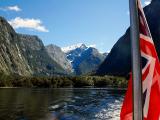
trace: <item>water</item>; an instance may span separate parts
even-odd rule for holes
[[[119,120],[119,114],[125,91],[124,90],[120,90],[98,89],[90,89],[92,88],[84,89],[34,89],[14,88],[8,89],[0,89],[0,120]]]

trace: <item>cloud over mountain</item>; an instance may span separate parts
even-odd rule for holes
[[[16,17],[16,18],[9,21],[8,21],[10,24],[12,26],[16,29],[21,28],[25,28],[38,31],[41,32],[49,32],[49,30],[43,25],[41,20],[40,19],[26,18]]]
[[[145,0],[144,4],[147,5],[149,5],[151,2],[151,0]]]

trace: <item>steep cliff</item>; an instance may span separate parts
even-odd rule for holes
[[[70,62],[67,58],[67,55],[62,51],[60,47],[59,47],[55,45],[51,44],[47,46],[46,45],[46,49],[51,58],[55,61],[65,70],[69,73],[72,73],[72,66]]]
[[[48,76],[58,74],[66,74],[65,70],[49,56],[41,40],[36,36],[27,35],[17,34],[14,30],[9,24],[3,17],[0,17],[0,73],[9,74],[15,74],[23,76],[29,76],[33,75],[40,76]]]
[[[113,47],[110,53],[105,60],[101,65],[97,71],[97,74],[100,75],[110,74],[111,75],[119,75],[126,76],[131,70],[131,49],[130,34],[129,29],[128,29],[125,34],[121,37]],[[152,0],[151,4],[145,7],[144,10],[149,27],[153,38],[159,58],[160,58],[160,21],[160,0]]]
[[[25,35],[19,34],[20,42],[20,47],[22,50],[24,56],[33,72],[33,75],[37,75],[40,76],[40,75],[44,76],[48,75],[47,76],[56,74],[60,74],[65,73],[65,70],[57,63],[52,59],[51,58],[47,52],[43,43],[37,36]]]
[[[32,74],[32,70],[31,70],[29,65],[28,65],[26,60],[22,53],[22,51],[20,47],[19,46],[19,38],[18,36],[13,29],[7,22],[3,17],[0,17],[0,72],[2,72],[6,74],[17,74],[19,75],[28,76]]]

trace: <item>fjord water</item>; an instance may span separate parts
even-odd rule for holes
[[[8,88],[7,89],[1,88],[0,91],[0,120],[119,120],[119,114],[125,91],[126,90],[108,89],[94,89],[90,88],[78,89],[42,89]]]

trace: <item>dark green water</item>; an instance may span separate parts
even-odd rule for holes
[[[1,88],[0,91],[0,120],[119,120],[119,114],[125,91],[124,90],[120,90],[98,89],[90,89],[92,88],[84,89],[35,89],[13,88]]]

